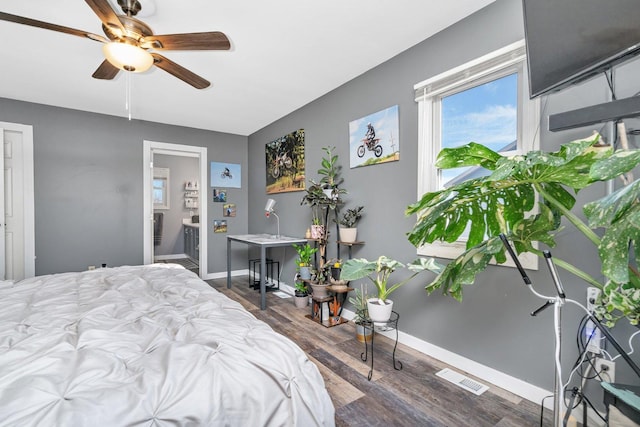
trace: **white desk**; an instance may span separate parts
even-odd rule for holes
[[[227,235],[227,288],[231,288],[231,242],[234,241],[246,244],[260,247],[260,282],[261,304],[261,310],[266,310],[266,286],[265,282],[266,262],[266,248],[289,246],[295,244],[304,244],[308,241],[303,238],[299,238],[283,236],[279,236],[264,234],[248,234],[246,235]]]

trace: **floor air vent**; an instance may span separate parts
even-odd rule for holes
[[[436,373],[436,375],[460,387],[477,395],[480,395],[486,391],[489,387],[485,385],[475,381],[463,375],[448,368],[446,368]]]

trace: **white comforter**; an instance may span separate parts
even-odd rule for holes
[[[5,426],[202,426],[295,426],[334,425],[334,409],[317,368],[292,341],[274,332],[269,326],[180,266],[164,265],[122,267],[36,277],[16,283],[0,282],[0,425]]]

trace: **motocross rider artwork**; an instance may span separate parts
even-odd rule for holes
[[[266,165],[266,190],[267,194],[296,191],[300,191],[305,189],[305,177],[304,172],[305,168],[304,147],[304,129],[300,129],[281,137],[267,144],[265,149]]]
[[[398,105],[386,109],[354,121],[350,122],[349,126],[350,134],[350,167],[352,168],[399,160],[399,138]]]

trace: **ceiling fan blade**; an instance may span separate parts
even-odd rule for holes
[[[110,80],[116,77],[116,76],[120,70],[116,67],[111,64],[108,60],[104,60],[101,64],[92,75],[93,78],[106,80]]]
[[[158,67],[198,89],[203,89],[210,86],[210,82],[199,76],[187,69],[179,65],[163,56],[156,53],[152,53],[154,60],[154,64]]]
[[[124,32],[124,27],[117,14],[111,6],[107,0],[85,0],[85,1],[99,18],[103,23],[105,25],[115,26],[120,29]]]
[[[215,31],[217,32],[207,32],[161,35],[153,35],[142,38],[141,47],[152,48],[166,50],[230,50],[230,41],[224,33]]]
[[[105,43],[109,41],[105,37],[80,30],[33,19],[10,14],[4,12],[0,12],[0,20],[2,20],[35,27],[59,32],[87,38],[97,41]]]

